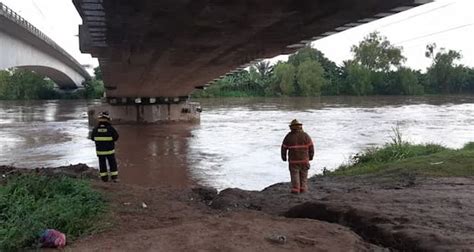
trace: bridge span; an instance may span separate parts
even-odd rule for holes
[[[254,60],[294,52],[312,41],[430,2],[431,0],[247,0],[179,0],[175,1],[163,0],[72,0],[83,19],[83,23],[80,27],[80,43],[82,52],[89,53],[98,58],[102,71],[106,87],[106,93],[110,103],[116,106],[113,110],[120,114],[119,104],[127,107],[126,112],[122,109],[127,118],[143,118],[147,121],[154,121],[163,118],[179,118],[179,115],[174,115],[155,109],[141,108],[146,105],[173,103],[185,102],[187,96],[197,88],[202,88],[230,72],[245,68]],[[141,109],[131,109],[130,106],[137,106]]]
[[[0,2],[0,69],[19,68],[31,70],[48,77],[52,80],[62,89],[74,89],[82,86],[83,81],[90,78],[88,72],[69,54],[43,33],[5,5]]]

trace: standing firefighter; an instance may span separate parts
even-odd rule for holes
[[[102,181],[107,182],[109,179],[109,173],[113,182],[116,182],[118,177],[117,163],[115,157],[115,141],[118,141],[119,136],[116,130],[111,126],[110,122],[110,118],[108,112],[101,112],[98,117],[98,124],[93,130],[91,135],[91,139],[95,142],[96,146],[96,152],[99,160],[100,174]],[[110,172],[107,171],[107,161],[108,161]]]
[[[288,157],[289,167],[291,178],[292,187],[291,192],[294,193],[303,193],[307,191],[307,178],[310,165],[309,161],[313,159],[314,153],[314,148],[312,140],[308,134],[303,131],[301,123],[295,119],[291,122],[289,126],[291,130],[286,136],[283,141],[281,149],[281,157],[283,161],[287,161],[287,155]]]

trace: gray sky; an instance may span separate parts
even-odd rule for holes
[[[423,69],[429,65],[429,61],[424,56],[425,47],[427,43],[437,42],[438,46],[461,51],[464,57],[460,62],[470,66],[474,66],[474,16],[472,12],[474,5],[474,0],[437,0],[436,2],[370,23],[332,36],[313,43],[313,47],[320,49],[332,60],[338,63],[351,57],[350,47],[362,40],[364,36],[375,30],[379,31],[393,43],[404,48],[404,55],[408,58],[407,65],[414,68]],[[80,53],[77,36],[78,32],[78,26],[81,20],[73,5],[71,0],[0,0],[2,2],[17,12],[50,37],[83,64],[97,65],[97,61],[93,59],[88,55]]]

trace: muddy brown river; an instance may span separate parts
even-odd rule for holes
[[[162,184],[173,186],[186,186],[197,183],[218,188],[236,187],[253,190],[259,190],[278,182],[289,181],[287,165],[280,160],[280,144],[288,129],[288,124],[294,117],[303,122],[305,130],[311,135],[316,146],[316,156],[312,164],[311,175],[321,172],[323,168],[332,169],[347,161],[350,156],[370,146],[379,146],[390,140],[392,128],[398,126],[406,140],[416,143],[438,143],[454,148],[461,148],[466,142],[474,141],[474,96],[430,96],[426,97],[339,97],[264,99],[260,98],[199,100],[204,110],[199,124],[175,124],[130,126],[126,125],[116,126],[121,136],[117,145],[117,154],[122,182],[147,185]],[[36,101],[30,102],[0,101],[0,165],[11,165],[19,167],[52,167],[80,163],[84,163],[94,167],[98,166],[92,141],[88,139],[87,106],[92,102],[80,101]]]

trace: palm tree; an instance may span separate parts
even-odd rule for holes
[[[259,74],[260,74],[261,78],[264,78],[273,71],[273,66],[270,65],[270,61],[261,61],[257,63],[254,66]]]

